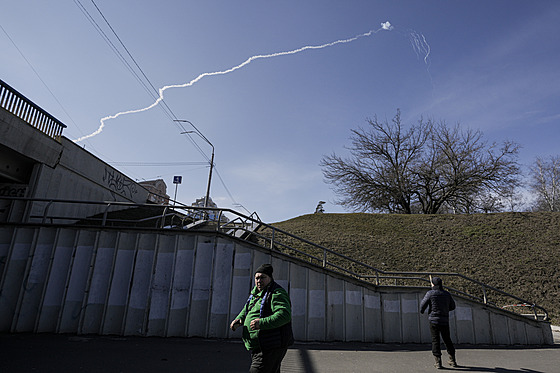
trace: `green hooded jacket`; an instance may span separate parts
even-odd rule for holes
[[[247,350],[260,350],[259,337],[260,331],[265,330],[269,330],[279,328],[291,322],[291,304],[289,296],[285,289],[276,285],[270,297],[270,306],[272,313],[270,316],[261,318],[261,307],[263,302],[263,298],[274,283],[273,280],[266,288],[259,292],[256,286],[252,289],[250,299],[236,318],[241,320],[243,324],[242,338]],[[251,321],[260,317],[259,328],[259,330],[251,330],[250,325]]]

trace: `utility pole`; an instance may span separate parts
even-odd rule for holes
[[[180,134],[185,134],[194,133],[198,135],[211,146],[212,150],[211,156],[209,173],[206,193],[204,207],[207,208],[208,206],[210,195],[210,191],[212,175],[213,168],[214,162],[214,156],[215,150],[213,145],[196,127],[193,123],[187,120],[173,120],[179,122],[185,122],[190,124],[196,131],[185,131]]]

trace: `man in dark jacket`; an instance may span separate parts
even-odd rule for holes
[[[273,267],[269,264],[263,264],[255,272],[255,285],[244,307],[236,318],[230,323],[230,328],[235,331],[239,326],[243,326],[243,333],[242,338],[246,347],[251,353],[251,365],[249,373],[280,373],[280,366],[289,346],[293,344],[293,335],[291,323],[291,303],[287,292],[273,280]]]
[[[421,302],[420,311],[423,314],[426,309],[428,309],[432,342],[432,352],[436,361],[434,365],[437,369],[442,369],[440,335],[446,346],[449,357],[449,364],[453,367],[457,367],[455,355],[455,349],[450,337],[449,320],[449,312],[455,310],[455,303],[450,293],[443,289],[441,277],[434,277],[431,279],[432,285],[432,290],[428,291]]]

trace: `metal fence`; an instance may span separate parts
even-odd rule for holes
[[[61,122],[28,99],[23,95],[0,79],[0,106],[50,137],[60,142],[63,129],[67,127]]]

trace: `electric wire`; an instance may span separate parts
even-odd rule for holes
[[[150,92],[151,96],[155,99],[159,95],[159,91],[155,87],[144,72],[123,42],[100,9],[97,5],[94,0],[90,0],[111,31],[119,42],[130,58],[136,67],[140,72],[146,81],[152,88],[153,92],[157,93],[157,95],[153,95],[151,90]],[[162,100],[162,103],[165,108],[164,110],[172,120],[177,118],[164,100]]]
[[[116,45],[112,42],[110,37],[104,32],[103,28],[99,25],[95,19],[89,12],[85,6],[78,0],[74,0],[75,4],[77,5],[88,20],[108,45],[110,48],[121,61],[126,68],[136,79],[143,87],[153,100],[155,97],[152,91],[141,78],[138,74],[119,50]]]
[[[27,58],[23,52],[18,46],[5,29],[0,24],[0,28],[24,60],[44,86],[49,93],[57,103],[69,119],[80,133],[84,135],[84,133],[71,116],[54,93],[42,78],[38,72]],[[92,149],[98,153],[93,146],[93,144],[88,140],[87,142]]]
[[[142,79],[139,75],[90,14],[87,10],[80,2],[80,0],[74,0],[89,20],[125,65],[128,69],[148,92],[152,98],[159,97],[159,92],[144,72],[109,22],[94,0],[90,0],[94,6],[120,44],[132,61],[144,79]],[[191,143],[203,157],[208,162],[204,162],[210,167],[211,160],[187,130],[182,122],[177,120],[177,116],[173,112],[164,100],[162,100],[162,109],[178,128],[182,134],[186,134]],[[187,165],[193,165],[200,164],[200,162],[179,162],[175,163],[171,162],[166,163],[130,162],[113,162],[112,165],[141,166],[146,166]],[[213,169],[216,173],[224,189],[234,204],[241,207],[248,211],[247,209],[235,200],[214,164]],[[199,129],[190,121],[188,122],[203,139],[209,142]],[[148,83],[152,90],[147,87]],[[157,93],[154,97],[154,92]]]
[[[141,73],[145,80],[145,82],[127,60],[125,56],[120,52],[118,47],[113,43],[111,39],[83,4],[78,0],[74,0],[75,3],[105,41],[131,74],[132,74],[150,96],[153,100],[160,94],[143,71],[130,52],[109,22],[101,10],[93,0],[92,2],[98,12],[130,58]],[[177,122],[173,121],[177,117],[164,101],[162,108],[164,112],[183,133],[186,129],[181,125],[177,125]],[[207,156],[190,135],[188,137],[190,142],[199,152],[204,157],[208,160]],[[155,92],[159,94],[154,94]]]
[[[110,46],[120,59],[153,99],[159,96],[159,92],[155,87],[134,58],[122,40],[118,35],[94,0],[91,1],[97,11],[122,47],[124,49],[147,83],[147,85],[115,45],[104,31],[87,10],[80,2],[80,0],[75,0],[75,3],[80,6],[83,12],[104,39]],[[186,129],[182,123],[176,121],[177,117],[163,99],[162,101],[162,108],[164,112],[168,117],[178,128],[182,132],[186,132]],[[209,162],[211,161],[206,154],[189,133],[187,136],[190,142],[205,159]],[[148,85],[152,88],[151,91]],[[196,127],[195,129],[200,133]]]
[[[205,165],[208,163],[206,162],[112,162],[113,165],[124,166],[131,166],[154,167],[181,166],[186,165]]]

